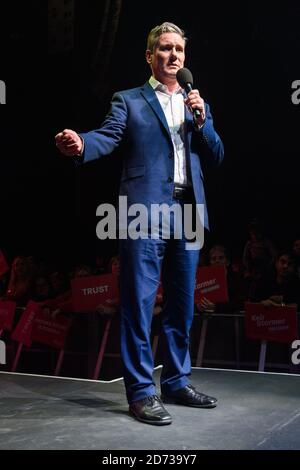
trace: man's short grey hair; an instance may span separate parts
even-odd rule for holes
[[[174,24],[169,22],[165,22],[153,28],[150,32],[148,36],[147,43],[147,50],[154,51],[157,45],[160,36],[165,33],[175,33],[180,35],[186,44],[187,39],[185,36],[185,32],[180,28]]]

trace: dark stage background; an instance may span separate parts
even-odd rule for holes
[[[118,152],[114,155],[76,170],[70,161],[59,155],[54,144],[54,134],[65,128],[85,131],[99,126],[107,112],[112,92],[137,86],[148,80],[149,70],[144,58],[147,34],[153,26],[167,20],[184,28],[188,37],[186,65],[193,71],[195,85],[211,107],[217,130],[224,142],[226,155],[224,164],[217,174],[206,173],[206,187],[212,232],[207,237],[207,246],[215,242],[225,244],[233,254],[239,255],[246,240],[246,223],[253,216],[260,218],[268,235],[279,248],[300,237],[299,198],[300,105],[292,104],[292,82],[300,79],[299,61],[300,53],[300,2],[285,1],[278,4],[258,1],[244,2],[237,6],[235,2],[144,2],[132,0],[90,1],[74,1],[74,20],[69,28],[74,43],[64,49],[55,29],[55,2],[3,2],[1,9],[1,50],[0,79],[7,83],[7,104],[1,107],[1,157],[0,246],[10,260],[19,252],[65,263],[81,260],[91,261],[98,252],[107,255],[117,250],[116,242],[99,242],[95,236],[96,208],[101,202],[112,202],[116,199],[122,155]],[[57,42],[55,46],[48,34],[47,23]]]

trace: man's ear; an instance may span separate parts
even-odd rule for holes
[[[150,50],[146,50],[146,60],[148,64],[151,64],[152,62],[152,54]]]

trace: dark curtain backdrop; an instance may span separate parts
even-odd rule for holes
[[[195,84],[211,107],[216,128],[225,143],[226,159],[218,174],[206,173],[206,187],[212,231],[207,237],[207,245],[214,242],[225,243],[234,254],[239,255],[246,239],[246,223],[253,215],[260,218],[270,238],[279,246],[284,246],[300,236],[299,205],[299,123],[300,105],[293,105],[291,98],[293,81],[299,79],[300,39],[299,35],[300,11],[298,2],[287,1],[276,5],[259,1],[243,2],[238,6],[232,2],[181,2],[167,1],[156,3],[131,0],[110,0],[88,1],[76,0],[75,4],[74,47],[66,52],[47,53],[47,2],[28,2],[4,3],[3,27],[1,31],[1,60],[0,79],[7,83],[7,104],[1,107],[1,221],[0,244],[9,256],[22,252],[61,260],[67,263],[75,259],[92,259],[97,252],[111,253],[117,249],[116,241],[101,243],[95,237],[96,207],[103,202],[115,202],[122,161],[120,152],[76,171],[70,161],[59,156],[54,144],[54,135],[65,127],[83,131],[99,126],[108,110],[110,99],[114,91],[140,85],[149,78],[149,70],[144,58],[147,34],[153,26],[169,20],[184,28],[188,37],[186,65],[193,72]]]

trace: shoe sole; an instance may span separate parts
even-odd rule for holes
[[[162,402],[166,404],[173,404],[191,407],[198,408],[202,408],[207,409],[214,408],[217,406],[217,402],[213,404],[204,405],[200,405],[194,404],[184,403],[179,400],[169,398],[165,398],[161,397]]]
[[[158,426],[167,425],[171,424],[172,423],[172,419],[171,419],[167,421],[158,421],[156,422],[151,420],[143,419],[134,414],[131,410],[129,410],[129,414],[137,420],[144,423]]]

